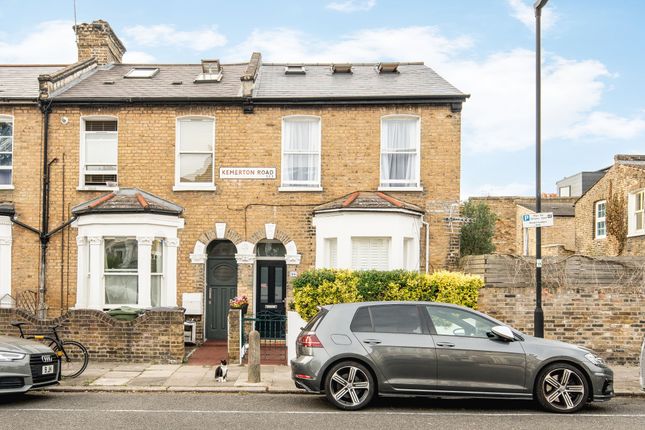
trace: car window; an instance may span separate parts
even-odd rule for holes
[[[439,306],[425,306],[438,335],[464,336],[477,337],[487,337],[492,328],[497,325],[493,322],[473,313],[459,309]]]
[[[328,311],[325,309],[321,309],[314,317],[309,320],[305,327],[302,328],[303,331],[313,331],[322,320],[327,313]]]
[[[368,307],[362,307],[357,310],[350,326],[350,330],[354,332],[372,332],[373,328],[370,313]]]
[[[374,332],[393,333],[408,333],[413,334],[422,333],[422,322],[416,305],[383,305],[381,306],[372,306],[369,308],[371,316]]]

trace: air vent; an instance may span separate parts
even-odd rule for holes
[[[378,69],[379,73],[398,73],[398,69],[399,63],[397,62],[389,62],[387,63],[379,63],[378,65]]]
[[[174,81],[173,80],[172,85],[182,85],[183,83],[183,81]]]
[[[340,64],[332,64],[331,67],[333,73],[338,74],[351,74],[352,72],[352,65],[348,63],[342,63]]]
[[[302,75],[306,74],[306,70],[304,65],[300,64],[296,64],[292,65],[286,65],[285,68],[285,74],[288,75]]]
[[[104,81],[103,84],[106,85],[114,85],[115,83],[115,81]]]
[[[153,68],[147,67],[141,68],[137,67],[130,70],[123,78],[139,78],[143,79],[147,78],[151,78],[159,72],[159,68]]]
[[[116,183],[117,179],[117,174],[85,174],[85,186],[109,186],[112,184]]]

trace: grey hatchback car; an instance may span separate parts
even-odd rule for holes
[[[578,411],[589,401],[606,401],[613,397],[613,373],[600,358],[587,349],[561,342],[528,336],[484,314],[464,307],[440,303],[416,302],[366,302],[323,306],[302,330],[297,340],[297,357],[291,361],[292,376],[297,387],[316,393],[324,393],[332,405],[345,410],[358,410],[368,405],[374,396],[410,396],[524,399],[535,399],[547,411],[566,413]]]
[[[47,346],[37,342],[16,337],[8,336],[0,336],[0,395],[23,393],[32,388],[55,384],[60,380],[60,367],[58,357],[52,349]]]

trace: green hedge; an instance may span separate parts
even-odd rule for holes
[[[395,271],[358,271],[319,269],[303,273],[294,280],[294,308],[306,321],[317,313],[317,306],[349,302],[394,300],[401,301],[433,301],[458,304],[476,309],[480,289],[484,284],[482,277],[457,272],[441,271],[430,274],[424,274],[399,270]]]

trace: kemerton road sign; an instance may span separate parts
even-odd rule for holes
[[[545,213],[526,214],[522,216],[523,223],[523,227],[525,228],[544,227],[553,226],[553,212],[547,212]]]

